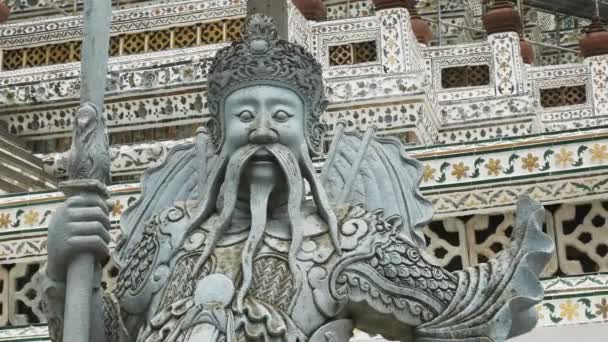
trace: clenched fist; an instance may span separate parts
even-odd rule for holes
[[[67,269],[71,260],[77,255],[84,252],[93,254],[99,262],[103,262],[109,255],[108,243],[112,240],[109,233],[110,223],[108,215],[109,209],[107,204],[99,195],[92,193],[82,193],[70,197],[59,207],[49,225],[48,230],[48,258],[47,273],[51,280],[65,282]]]

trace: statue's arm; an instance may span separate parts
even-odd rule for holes
[[[369,247],[370,251],[350,262],[344,267],[336,281],[336,288],[341,290],[346,299],[348,312],[355,320],[357,327],[368,332],[380,334],[389,339],[410,340],[412,329],[436,318],[447,308],[454,297],[457,286],[457,277],[436,264],[416,246],[395,232],[387,234],[377,232],[381,237]]]
[[[111,225],[108,216],[109,208],[105,200],[92,193],[84,193],[70,196],[58,209],[49,223],[47,245],[48,256],[45,279],[41,290],[52,340],[58,342],[62,341],[64,321],[65,287],[68,266],[74,258],[82,253],[90,253],[94,255],[98,265],[109,258],[109,252],[108,243],[112,240],[109,231]],[[91,331],[91,342],[101,342],[130,341],[114,339],[114,329],[107,329],[122,316],[116,315],[117,307],[111,299],[111,295],[104,293],[101,287],[101,268],[97,267],[94,281],[90,285],[93,289],[92,293],[91,316],[83,319],[90,319]]]
[[[430,342],[488,340],[500,342],[527,332],[534,328],[537,320],[535,306],[543,297],[543,290],[538,278],[553,253],[553,244],[550,238],[542,232],[544,213],[542,206],[525,196],[518,202],[517,219],[510,247],[488,262],[452,274],[439,266],[418,247],[392,229],[372,233],[373,238],[367,253],[348,261],[340,270],[335,286],[347,300],[350,312],[358,326],[371,332],[382,334],[389,339],[412,340],[419,342]]]

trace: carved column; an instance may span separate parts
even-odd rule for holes
[[[594,106],[594,115],[598,116],[608,114],[608,33],[604,28],[599,18],[594,17],[591,24],[584,37],[581,38],[580,43],[581,54],[585,59],[584,63],[589,66],[591,73],[593,102]]]
[[[390,74],[408,72],[415,70],[422,70],[424,64],[421,53],[420,47],[410,24],[410,13],[404,8],[393,8],[376,11],[376,15],[380,18],[380,36],[379,55],[382,65],[383,73]]]
[[[424,21],[418,14],[416,7],[416,0],[373,0],[374,6],[376,11],[395,8],[403,8],[407,9],[410,15],[409,21],[415,36],[418,42],[427,46],[432,39],[433,35],[428,22]]]
[[[525,68],[522,57],[520,44],[521,20],[518,12],[515,10],[510,2],[505,0],[497,0],[492,7],[483,17],[483,23],[488,35],[488,40],[492,47],[493,53],[494,75],[494,83],[497,96],[508,96],[520,94],[527,92],[527,85],[525,72]]]
[[[413,31],[410,20],[410,15],[406,8],[397,8],[383,9],[376,11],[380,26],[380,30],[378,46],[378,55],[381,65],[383,75],[387,78],[399,78],[402,87],[409,92],[426,94],[422,100],[423,104],[416,123],[416,129],[409,132],[411,140],[414,140],[412,133],[415,134],[415,140],[422,144],[432,144],[437,135],[439,122],[435,115],[436,111],[434,99],[425,75],[425,62],[422,56],[421,47]]]

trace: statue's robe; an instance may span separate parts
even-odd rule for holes
[[[413,328],[433,320],[449,306],[456,292],[458,277],[440,267],[382,218],[382,212],[370,213],[360,207],[337,208],[342,254],[336,251],[325,224],[311,207],[306,207],[305,237],[295,263],[299,276],[293,274],[289,264],[290,230],[283,219],[270,219],[262,243],[253,260],[253,278],[241,313],[236,309],[234,303],[223,313],[197,306],[194,293],[199,281],[210,274],[219,273],[228,277],[239,291],[242,281],[241,252],[250,232],[247,224],[235,225],[222,236],[201,269],[194,269],[211,230],[216,229],[218,216],[211,216],[200,228],[188,229],[196,204],[181,203],[156,215],[148,222],[141,240],[127,253],[114,290],[105,296],[107,325],[116,329],[111,334],[114,341],[160,342],[195,341],[189,338],[198,321],[214,321],[222,339],[228,336],[237,340],[296,340],[326,341],[347,341],[355,327],[393,339],[412,340]]]

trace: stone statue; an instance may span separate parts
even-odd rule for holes
[[[347,341],[355,328],[395,340],[423,342],[454,341],[503,341],[531,330],[537,321],[534,306],[544,295],[537,278],[550,257],[554,245],[542,231],[544,212],[539,204],[526,197],[519,201],[512,245],[486,264],[452,273],[437,265],[424,251],[422,229],[432,217],[432,205],[419,194],[420,163],[408,157],[397,139],[377,137],[372,129],[362,135],[339,128],[319,177],[310,158],[321,153],[324,128],[319,119],[326,106],[321,66],[301,47],[278,38],[271,18],[253,14],[243,28],[243,40],[219,51],[210,69],[208,85],[210,119],[193,144],[176,147],[163,164],[143,174],[141,198],[124,213],[121,223],[123,235],[112,258],[120,269],[115,289],[109,293],[95,287],[91,321],[91,342],[309,341]],[[49,260],[44,292],[52,340],[61,341],[63,322],[65,264],[75,252],[86,250],[104,261],[109,240],[106,202],[92,195],[73,196],[60,208],[49,227]]]

